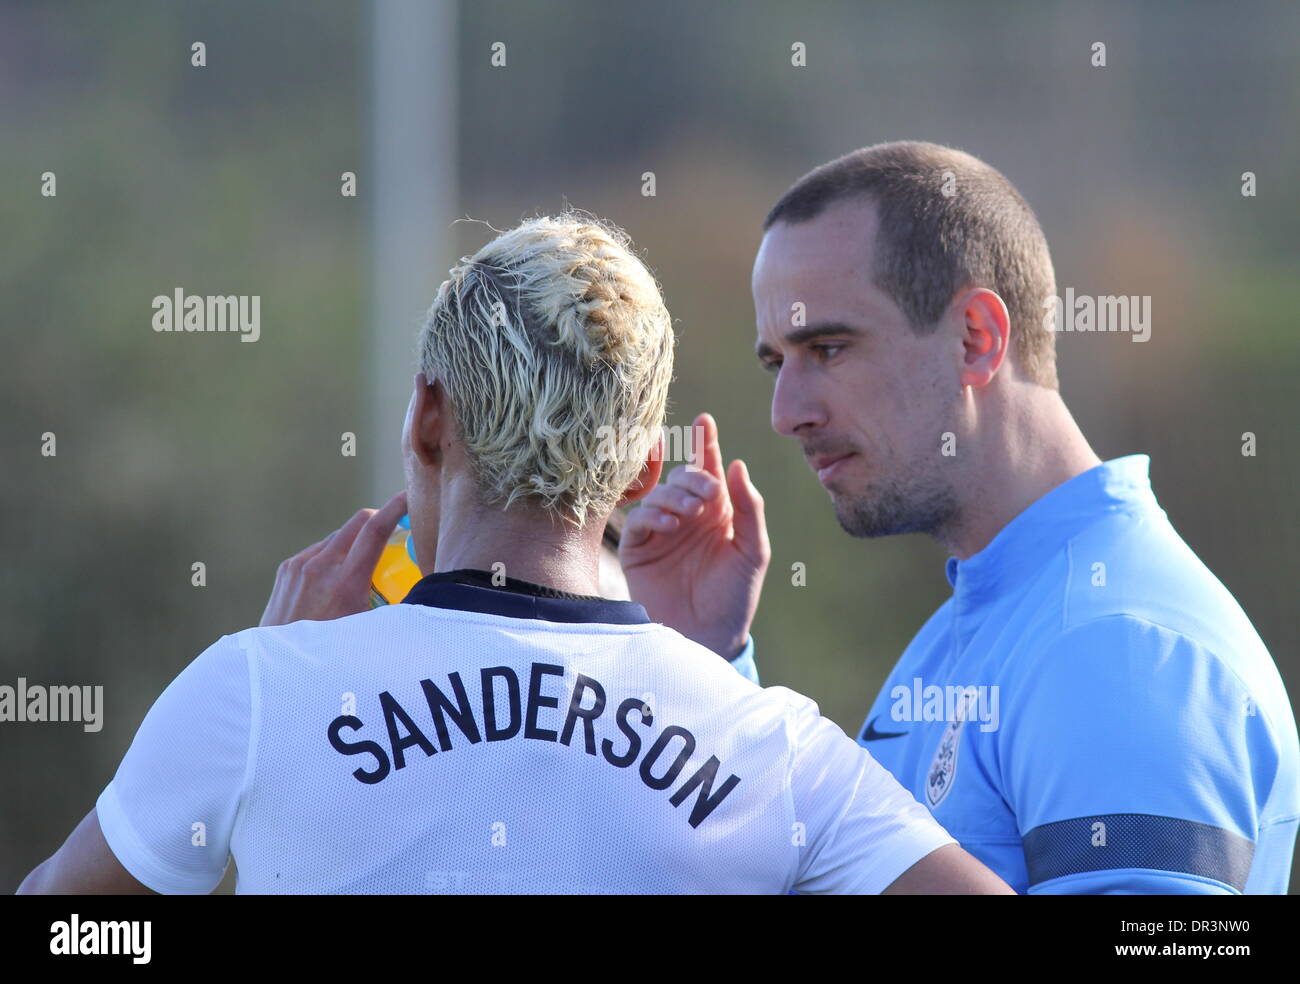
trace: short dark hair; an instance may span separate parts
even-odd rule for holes
[[[771,209],[762,226],[765,231],[778,222],[796,224],[814,219],[835,202],[861,196],[874,202],[879,218],[872,281],[896,302],[917,332],[931,330],[961,288],[976,286],[995,290],[1007,305],[1011,326],[1011,347],[1029,380],[1056,389],[1054,333],[1044,329],[1044,300],[1055,295],[1055,276],[1047,244],[1035,214],[1012,184],[999,171],[963,151],[930,143],[909,141],[878,144],[852,152],[816,168],[798,180]]]

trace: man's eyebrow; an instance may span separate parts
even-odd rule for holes
[[[836,322],[824,322],[793,329],[784,336],[784,341],[790,345],[798,345],[820,337],[829,336],[840,336],[859,337],[863,334],[860,329],[849,324]],[[761,361],[777,355],[776,351],[764,342],[759,342],[756,346],[756,355]]]

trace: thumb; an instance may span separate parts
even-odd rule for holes
[[[734,510],[733,526],[737,544],[744,554],[757,562],[765,564],[770,557],[770,547],[765,519],[765,510],[763,498],[751,480],[744,460],[736,459],[727,470],[727,483]]]

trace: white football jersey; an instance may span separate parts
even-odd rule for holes
[[[783,687],[759,688],[715,654],[650,619],[636,603],[584,598],[517,581],[493,588],[485,571],[425,576],[401,604],[331,621],[248,629],[219,639],[180,674],[152,706],[114,778],[96,802],[99,822],[112,852],[140,883],[162,893],[210,893],[234,856],[238,893],[878,893],[929,852],[955,841],[905,789],[808,699]]]

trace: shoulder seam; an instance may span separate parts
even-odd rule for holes
[[[261,714],[260,679],[256,657],[245,632],[238,633],[233,637],[244,656],[248,678],[249,726],[244,775],[241,783],[238,806],[232,823],[230,839],[232,846],[242,826],[256,768],[257,746],[260,735]]]
[[[787,822],[791,825],[797,821],[797,808],[794,798],[794,773],[796,757],[796,736],[795,719],[797,712],[793,702],[788,697],[783,700],[783,726],[786,736],[787,759],[784,780],[781,791],[783,800],[787,810]],[[791,840],[791,844],[788,880],[786,888],[788,893],[798,881],[800,873],[800,848]]]

